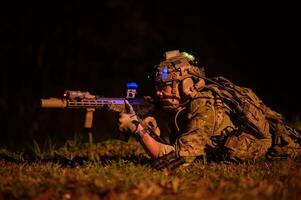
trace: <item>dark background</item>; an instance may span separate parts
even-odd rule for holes
[[[30,143],[33,139],[41,141],[48,137],[54,140],[64,140],[81,131],[83,117],[83,113],[75,111],[41,110],[33,105],[39,98],[60,97],[66,89],[90,91],[95,94],[122,98],[125,94],[125,85],[127,81],[136,81],[140,86],[139,95],[149,95],[153,93],[151,82],[146,79],[151,67],[161,61],[165,51],[177,49],[192,53],[205,68],[208,77],[223,75],[240,85],[252,88],[265,103],[275,110],[284,114],[288,121],[301,113],[298,67],[300,69],[300,13],[297,6],[289,3],[257,4],[252,3],[226,4],[217,3],[212,5],[199,1],[172,1],[92,0],[90,1],[30,1],[2,3],[0,13],[0,41],[1,45],[0,102],[1,131],[0,140],[1,146],[11,148]],[[97,135],[111,132],[111,125],[115,124],[110,114],[98,113],[95,118],[93,132]]]

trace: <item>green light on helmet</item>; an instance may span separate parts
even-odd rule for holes
[[[182,54],[188,58],[193,61],[194,59],[195,61],[195,57],[192,55],[186,52],[182,52]]]

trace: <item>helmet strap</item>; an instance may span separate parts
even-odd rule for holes
[[[177,83],[174,79],[172,82],[172,96],[175,97],[176,97],[177,91]]]

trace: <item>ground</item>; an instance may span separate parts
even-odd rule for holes
[[[151,168],[152,161],[133,138],[128,143],[116,140],[112,140],[99,143],[80,144],[76,141],[67,141],[64,146],[57,148],[52,144],[42,151],[36,143],[33,149],[35,155],[31,157],[21,153],[12,153],[4,149],[0,150],[0,199],[32,199],[36,200],[59,199],[96,199],[178,199],[285,199],[299,199],[301,192],[301,160],[290,160],[266,161],[255,163],[242,164],[212,163],[205,164],[201,161],[194,163],[191,167],[172,172],[166,171],[158,171]]]

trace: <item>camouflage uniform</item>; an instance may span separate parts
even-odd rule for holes
[[[185,105],[183,110],[179,110],[174,121],[179,123],[180,127],[177,132],[172,133],[176,138],[171,145],[161,144],[159,154],[159,166],[166,157],[176,156],[180,161],[183,157],[186,162],[190,162],[199,156],[211,156],[212,159],[238,161],[254,161],[262,159],[266,157],[296,157],[301,155],[301,140],[300,133],[284,124],[282,115],[272,110],[263,104],[253,91],[248,88],[237,86],[226,79],[222,77],[216,77],[212,79],[205,78],[204,67],[199,67],[193,56],[177,50],[165,52],[165,60],[155,67],[156,71],[156,82],[158,86],[172,84],[172,93],[175,97],[180,87],[184,103],[188,98],[190,102]],[[210,84],[204,84],[203,80],[207,80]]]
[[[262,126],[264,137],[260,139],[257,138],[250,132],[239,130],[239,125],[236,121],[229,108],[217,97],[209,90],[204,89],[196,94],[192,99],[183,112],[183,116],[181,116],[176,120],[180,122],[184,120],[186,123],[182,126],[178,137],[173,146],[161,145],[160,152],[160,157],[174,150],[178,156],[184,157],[187,161],[192,161],[195,157],[204,155],[206,152],[219,159],[227,160],[246,161],[254,161],[264,158],[272,144],[272,138],[269,132],[269,126],[267,120],[263,119]]]

